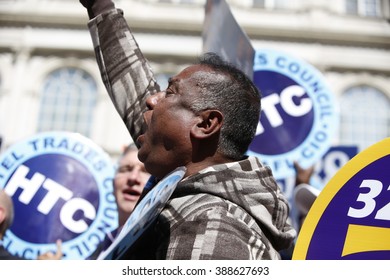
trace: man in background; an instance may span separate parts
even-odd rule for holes
[[[101,244],[100,243],[95,251],[89,259],[96,259],[99,255],[102,252],[108,248],[114,240],[127,220],[130,215],[133,211],[150,176],[147,172],[143,163],[139,161],[137,154],[138,150],[135,144],[133,143],[126,147],[118,160],[118,165],[113,182],[114,191],[118,212],[118,228],[106,234],[105,238]]]

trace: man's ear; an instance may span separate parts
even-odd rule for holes
[[[219,132],[221,129],[223,121],[223,115],[220,111],[216,110],[204,110],[206,111],[202,111],[199,115],[199,121],[192,127],[191,131],[191,135],[196,138],[200,139],[204,139],[209,137]]]

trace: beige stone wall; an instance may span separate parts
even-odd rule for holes
[[[36,132],[41,88],[43,80],[49,72],[61,66],[72,66],[80,68],[89,73],[97,81],[99,98],[94,114],[94,121],[91,138],[114,157],[120,152],[121,147],[131,141],[125,128],[115,111],[102,85],[92,50],[92,44],[86,27],[87,19],[86,12],[78,1],[32,0],[0,0],[0,133],[3,137],[3,148]],[[346,88],[362,83],[378,88],[390,98],[390,25],[386,18],[369,18],[344,15],[343,1],[335,0],[297,1],[298,5],[288,10],[275,10],[271,7],[264,9],[252,8],[252,0],[240,1],[229,1],[236,19],[249,36],[255,48],[273,48],[290,53],[310,63],[322,72],[336,96],[340,96]],[[159,3],[155,0],[140,1],[132,0],[116,0],[117,6],[123,9],[142,49],[151,62],[156,73],[175,73],[196,59],[202,52],[202,44],[201,33],[204,15],[203,1],[199,0],[195,5],[183,4],[179,5]],[[384,9],[388,3],[384,1]]]

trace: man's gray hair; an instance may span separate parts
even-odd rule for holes
[[[257,125],[259,121],[261,106],[260,100],[261,96],[259,91],[253,82],[240,70],[231,64],[224,61],[217,55],[213,53],[206,53],[200,59],[199,64],[210,67],[214,72],[210,74],[201,73],[205,77],[197,77],[197,84],[201,92],[200,97],[191,105],[191,109],[197,112],[209,109],[218,109],[224,114],[224,122],[221,131],[221,135],[219,145],[219,151],[223,154],[235,160],[242,159],[254,137],[256,132]]]

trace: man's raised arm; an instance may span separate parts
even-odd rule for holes
[[[114,105],[134,140],[141,134],[143,119],[142,114],[146,109],[145,99],[151,94],[158,92],[159,88],[149,64],[144,57],[135,40],[121,10],[116,9],[114,3],[110,0],[80,0],[80,3],[87,9],[90,20],[88,24],[92,39],[97,61],[104,84]]]

